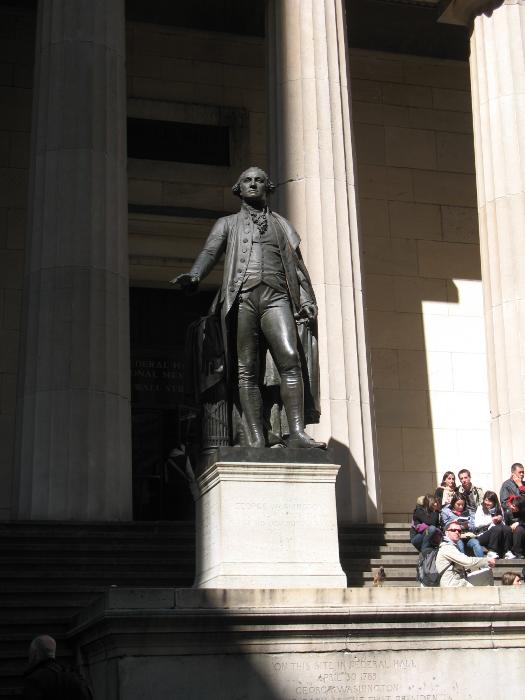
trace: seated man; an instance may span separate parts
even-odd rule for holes
[[[505,521],[507,525],[511,527],[513,536],[512,549],[513,553],[519,558],[523,558],[525,554],[525,513],[519,511],[525,510],[518,505],[519,497],[525,497],[524,468],[521,463],[514,463],[511,467],[511,477],[502,483],[500,494],[500,502],[505,514]]]
[[[464,496],[465,500],[465,509],[469,516],[474,514],[477,509],[482,502],[484,493],[483,489],[472,484],[471,475],[470,471],[467,469],[463,469],[458,472],[458,478],[461,484],[459,487],[458,492]]]
[[[478,569],[488,565],[491,569],[495,566],[496,560],[491,558],[473,557],[466,556],[458,548],[458,543],[461,537],[462,527],[455,521],[447,523],[444,540],[439,547],[436,559],[436,570],[441,574],[440,587],[469,587],[473,585],[466,580],[466,571]]]
[[[511,467],[511,474],[510,478],[503,482],[500,491],[500,502],[502,507],[506,508],[508,504],[508,500],[510,496],[518,497],[519,496],[525,496],[525,484],[523,480],[524,476],[524,466],[520,463],[514,463]]]
[[[507,500],[507,506],[504,510],[505,524],[511,528],[512,532],[512,550],[517,558],[524,558],[525,554],[525,496],[518,496],[510,495]]]

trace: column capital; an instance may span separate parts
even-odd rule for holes
[[[525,4],[525,0],[441,0],[439,7],[440,16],[438,22],[466,26],[470,26],[476,16],[484,13],[489,15],[496,9],[504,4]]]

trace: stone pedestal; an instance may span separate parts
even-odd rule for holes
[[[197,558],[195,588],[321,588],[346,587],[346,576],[341,567],[339,557],[335,495],[335,480],[340,467],[326,462],[326,457],[318,450],[249,450],[267,457],[266,461],[232,461],[236,449],[218,450],[218,458],[201,473],[198,484],[201,496],[197,502],[196,515]],[[300,453],[294,464],[284,460],[293,458],[292,453]],[[277,461],[268,461],[274,454]]]

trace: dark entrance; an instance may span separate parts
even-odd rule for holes
[[[198,431],[194,409],[185,403],[184,386],[186,329],[190,323],[206,313],[212,301],[214,292],[201,292],[190,297],[174,290],[131,288],[130,296],[132,427],[133,507],[135,520],[182,520],[194,518],[193,501],[185,479],[168,458],[174,450],[182,451],[189,441],[196,442]],[[173,461],[183,470],[185,460],[182,455]]]

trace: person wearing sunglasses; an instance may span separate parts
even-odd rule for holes
[[[497,561],[493,558],[475,557],[470,557],[462,553],[457,546],[461,538],[462,529],[461,524],[456,521],[452,521],[447,524],[444,539],[439,548],[436,558],[436,570],[441,574],[440,587],[469,587],[473,585],[466,580],[466,570],[474,570],[488,566],[493,569]]]

